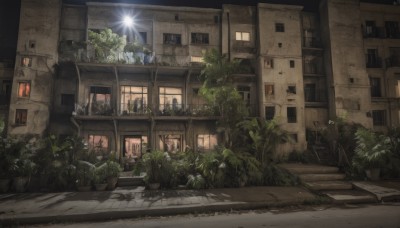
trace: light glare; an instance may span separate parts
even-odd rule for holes
[[[131,27],[133,24],[133,19],[129,16],[125,16],[123,20],[124,25],[128,27]]]

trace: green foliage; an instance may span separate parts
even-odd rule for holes
[[[205,179],[199,174],[195,175],[191,175],[191,173],[188,177],[188,181],[186,185],[187,188],[192,189],[204,189],[206,185]]]
[[[239,130],[235,134],[239,139],[235,141],[238,142],[238,146],[245,145],[249,145],[251,150],[255,157],[261,164],[262,167],[272,162],[278,145],[285,142],[289,141],[289,138],[287,132],[281,129],[275,120],[266,120],[254,118],[250,120],[244,120],[237,124]]]
[[[277,166],[273,164],[268,164],[270,165],[265,166],[263,171],[264,175],[264,183],[265,185],[284,186],[292,186],[297,185],[299,184],[299,180],[294,176],[285,170],[280,168]]]
[[[13,153],[13,159],[10,167],[10,171],[11,171],[13,176],[16,177],[30,177],[36,172],[37,168],[36,164],[33,161],[33,157],[35,149],[32,143],[23,143],[22,141],[16,140],[18,141],[12,141],[12,144],[8,151],[9,153]]]
[[[390,141],[390,157],[389,162],[385,168],[386,168],[383,175],[389,178],[399,178],[400,176],[400,127],[395,127],[397,128],[390,128],[387,135]]]
[[[81,161],[77,161],[76,178],[76,185],[79,186],[90,186],[95,177],[95,171],[96,167],[91,163],[86,161],[79,160]]]
[[[120,172],[122,171],[122,168],[118,162],[112,160],[108,160],[106,163],[106,177],[118,177]]]
[[[155,183],[160,183],[160,187],[168,188],[172,187],[176,185],[176,178],[175,171],[172,160],[168,154],[160,151],[152,151],[154,152],[147,153],[143,155],[142,160],[143,166],[145,170],[146,174],[144,180],[146,184]]]
[[[241,121],[244,117],[248,116],[248,112],[243,101],[243,99],[233,84],[233,74],[239,71],[240,67],[240,62],[235,60],[231,61],[225,56],[220,54],[215,48],[205,52],[203,58],[205,63],[205,66],[201,73],[200,78],[203,84],[200,90],[200,94],[204,97],[208,104],[212,109],[217,110],[221,118],[218,122],[219,129],[223,132],[226,147],[230,148],[234,139],[232,138],[231,134],[233,131],[237,122]]]
[[[196,162],[196,168],[199,173],[203,176],[206,181],[206,183],[207,187],[212,188],[223,187],[224,185],[224,170],[226,166],[226,165],[222,160],[222,154],[215,151],[212,152],[209,152],[202,154]]]
[[[365,169],[378,168],[384,167],[388,161],[390,150],[390,140],[387,136],[375,133],[369,130],[363,128],[359,128],[355,134],[357,145],[355,150],[355,154],[353,158],[353,166],[360,171],[364,171]]]
[[[89,43],[94,47],[96,57],[99,62],[106,63],[113,63],[118,61],[118,54],[123,51],[126,44],[126,37],[122,35],[122,37],[117,34],[112,32],[112,30],[107,28],[103,30],[99,33],[89,30],[88,33],[89,39]]]

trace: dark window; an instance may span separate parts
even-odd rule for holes
[[[164,33],[163,36],[164,44],[180,45],[181,43],[181,34],[176,34]]]
[[[290,68],[294,68],[295,66],[295,61],[294,60],[290,60]]]
[[[294,85],[290,85],[292,86],[288,86],[287,93],[292,94],[296,94],[296,86]]]
[[[288,123],[296,123],[297,121],[297,114],[296,107],[287,107],[287,115]]]
[[[316,85],[314,84],[305,84],[304,89],[305,98],[305,102],[315,102],[316,100]]]
[[[175,16],[175,20],[178,21],[179,21],[179,14],[176,14]]]
[[[275,31],[278,32],[284,32],[285,30],[284,24],[282,23],[275,23]]]
[[[147,42],[147,32],[139,32],[138,36],[136,38],[138,41],[144,44],[148,43]]]
[[[386,124],[386,111],[384,110],[373,110],[372,113],[373,121],[373,125],[376,126],[385,126]]]
[[[214,17],[214,22],[217,23],[219,22],[219,16],[217,15],[215,16]]]
[[[288,135],[290,139],[290,142],[295,143],[299,142],[298,141],[298,135],[296,133],[292,133]]]
[[[209,34],[207,33],[191,33],[191,43],[194,44],[209,44]]]
[[[396,21],[387,21],[385,22],[386,36],[388,38],[400,38],[399,27],[398,22]]]
[[[382,66],[381,61],[381,60],[378,55],[378,50],[376,49],[367,49],[367,60],[366,64],[368,68],[380,68]]]
[[[16,109],[15,122],[16,125],[26,125],[27,121],[27,109]]]
[[[10,103],[12,83],[11,80],[3,80],[2,83],[0,93],[0,105],[8,105]]]
[[[242,86],[238,86],[237,90],[240,95],[241,96],[243,100],[245,105],[248,106],[250,106],[250,99],[251,101],[250,94],[250,87]]]
[[[374,97],[381,97],[381,89],[380,78],[372,78],[370,79],[371,87],[371,96]]]
[[[75,99],[74,94],[61,94],[61,105],[71,107],[71,106],[73,107],[75,103]]]
[[[273,106],[266,106],[265,109],[265,116],[266,120],[272,120],[274,118],[275,114],[275,107]]]
[[[94,114],[95,115],[109,115],[112,113],[111,104],[111,88],[109,87],[104,87],[92,86],[94,87],[90,87],[89,102],[89,107],[90,115]]]

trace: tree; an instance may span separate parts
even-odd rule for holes
[[[126,36],[120,36],[115,33],[113,33],[111,29],[108,28],[103,30],[99,33],[89,30],[88,33],[89,38],[89,42],[93,47],[95,51],[95,55],[98,61],[107,63],[114,62],[118,62],[118,54],[123,51],[126,44]]]
[[[233,84],[233,74],[239,71],[240,67],[240,61],[235,60],[231,61],[224,55],[222,55],[215,49],[211,49],[205,53],[203,59],[206,64],[201,73],[200,78],[203,83],[199,93],[205,98],[209,105],[218,111],[220,118],[217,124],[220,131],[224,134],[225,146],[229,148],[232,146],[232,132],[238,122],[244,119],[244,117],[248,116],[247,110],[241,96]]]

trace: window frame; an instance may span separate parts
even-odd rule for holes
[[[93,152],[97,155],[103,155],[103,153],[107,153],[110,151],[110,147],[111,143],[110,142],[110,138],[108,135],[94,134],[88,134],[88,146],[89,152]],[[107,146],[105,147],[101,147],[96,145],[95,142],[95,137],[100,137],[99,141],[102,140],[103,137],[107,139],[106,142],[107,142]],[[92,139],[91,141],[91,135],[93,138],[93,140]],[[92,145],[92,141],[93,141],[93,143]],[[104,151],[99,151],[102,150]],[[97,148],[99,149],[96,149]]]
[[[297,123],[297,107],[287,107],[287,123]]]
[[[159,145],[160,150],[164,152],[166,152],[170,154],[176,154],[183,151],[183,134],[179,132],[179,133],[161,134],[158,135]],[[179,148],[173,148],[172,152],[167,149],[169,148],[164,148],[164,147],[166,144],[165,140],[168,139],[165,137],[170,137],[168,136],[172,137],[167,140],[177,140],[179,141],[179,145],[176,146]],[[179,138],[177,137],[178,135],[179,137]],[[162,142],[162,146],[161,144]]]
[[[382,127],[382,126],[386,126],[387,122],[386,118],[386,110],[372,110],[372,114],[373,126]]]
[[[236,41],[249,42],[251,41],[251,36],[250,32],[238,31],[236,31],[235,34],[235,39]],[[244,35],[248,35],[248,39],[245,39]]]
[[[275,92],[274,85],[273,83],[264,83],[264,93],[265,97],[275,96],[273,95],[275,95],[274,90]],[[266,89],[268,88],[273,88],[271,89]],[[270,94],[269,91],[272,91]]]
[[[27,109],[16,109],[15,116],[15,120],[14,120],[15,125],[21,126],[25,126],[27,125],[27,121],[28,111]]]
[[[201,151],[205,152],[206,151],[211,151],[215,149],[218,145],[218,136],[217,134],[213,134],[210,133],[206,134],[197,134],[196,141],[196,145],[198,150]],[[208,137],[208,146],[200,146],[199,141],[200,140],[199,138],[200,136],[207,137]],[[212,137],[214,138],[215,136],[215,144],[212,142],[214,139],[212,141]],[[207,139],[202,139],[205,140]],[[204,144],[204,141],[203,142]]]
[[[166,45],[182,45],[182,34],[172,33],[163,33],[163,44]]]
[[[371,97],[373,98],[377,98],[382,97],[381,80],[381,78],[377,77],[370,77],[370,81],[371,89],[370,88],[371,93]],[[377,83],[377,85],[374,84]]]
[[[208,45],[209,43],[209,33],[192,32],[191,35],[191,44],[196,45]]]
[[[31,82],[29,81],[19,81],[18,84],[18,98],[30,98],[31,88]],[[21,85],[25,85],[24,86],[22,93],[21,92]]]
[[[181,110],[184,106],[183,102],[184,91],[182,87],[177,87],[163,86],[159,86],[158,95],[159,111],[162,111],[162,113],[165,109],[166,111],[171,110],[175,110],[173,111]],[[181,93],[180,94],[174,93],[165,93],[166,91],[166,89],[177,89],[181,90]],[[180,101],[182,102],[175,104],[178,105],[174,107],[173,100],[175,97],[176,96],[180,96]],[[165,103],[166,99],[165,98],[171,96],[172,96],[172,100],[170,101],[173,103]],[[161,101],[162,96],[164,96],[164,104],[163,105]],[[163,88],[165,92],[163,94],[162,91]],[[171,105],[171,108],[168,106]]]
[[[285,25],[284,23],[276,22],[275,25],[275,32],[285,32]]]
[[[148,105],[148,93],[149,91],[147,86],[125,85],[121,85],[120,88],[120,113],[122,114],[126,111],[127,114],[132,114],[145,113],[147,109]],[[136,97],[134,101],[130,99],[136,95],[138,95],[140,100],[140,96],[142,100],[135,104],[135,102],[137,98]],[[141,90],[141,92],[134,92],[135,88]],[[131,104],[129,103],[133,103],[133,109],[131,110],[130,106]],[[129,95],[129,100],[126,100],[126,96],[124,95]],[[127,92],[126,89],[130,89]],[[129,102],[132,101],[134,102]],[[136,109],[135,107],[136,104]]]
[[[265,119],[268,120],[273,120],[275,118],[276,110],[275,106],[265,106]],[[273,115],[268,115],[271,114]]]

